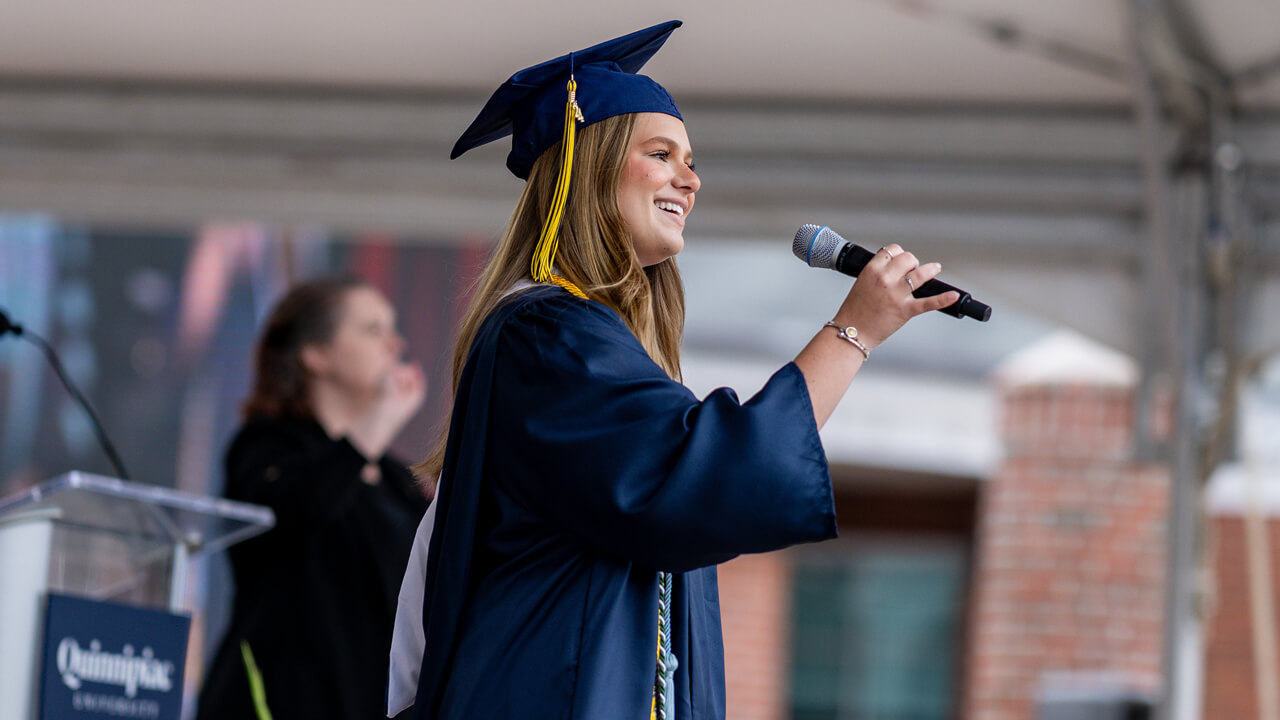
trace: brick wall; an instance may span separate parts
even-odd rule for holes
[[[1259,716],[1256,695],[1252,615],[1243,519],[1238,514],[1214,517],[1211,523],[1210,545],[1213,568],[1214,589],[1206,637],[1205,718],[1255,718]],[[1269,522],[1268,535],[1271,551],[1271,574],[1274,597],[1280,598],[1280,524],[1280,518],[1272,517]],[[1280,626],[1280,611],[1272,607],[1276,615],[1275,623]],[[1280,677],[1272,681],[1280,684]]]
[[[1034,717],[1036,696],[1045,680],[1061,672],[1117,679],[1138,691],[1157,691],[1161,660],[1165,522],[1168,475],[1164,470],[1136,467],[1130,462],[1132,393],[1129,387],[1080,383],[1011,385],[1002,390],[1002,433],[1006,443],[1006,459],[983,489],[980,508],[964,706],[965,716],[973,720],[1024,720]]]
[[[980,486],[961,712],[969,720],[1033,720],[1043,681],[1067,674],[1154,695],[1160,684],[1168,480],[1166,469],[1132,464],[1132,391],[1126,384],[1071,382],[1008,383],[1002,387],[1001,429],[1007,456],[996,473]],[[791,560],[789,552],[739,558],[719,568],[725,638],[728,720],[781,720],[786,717]],[[1204,719],[1257,718],[1251,622],[1243,523],[1238,513],[1217,513],[1210,521],[1208,545],[1214,586],[1206,622]],[[967,519],[974,515],[964,493],[916,499],[884,490],[862,490],[848,482],[837,498],[843,531],[874,530],[968,535]],[[1274,595],[1280,598],[1280,513],[1269,524]]]
[[[720,566],[718,570],[725,652],[727,707],[726,720],[782,720],[787,714],[786,676],[789,667],[790,587],[790,571],[787,553],[770,553],[761,555],[744,555]]]

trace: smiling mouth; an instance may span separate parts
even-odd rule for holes
[[[684,217],[684,208],[675,203],[664,201],[656,201],[655,206],[664,211],[682,218]]]

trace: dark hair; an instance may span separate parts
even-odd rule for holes
[[[354,278],[340,277],[310,281],[293,287],[274,307],[255,347],[253,390],[241,409],[245,420],[282,417],[313,418],[309,395],[310,382],[301,357],[304,346],[331,341],[335,331],[342,302],[351,290],[368,287],[367,282]]]

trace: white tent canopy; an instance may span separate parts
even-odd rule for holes
[[[868,244],[902,241],[998,296],[1138,356],[1145,340],[1133,330],[1153,292],[1140,269],[1153,250],[1144,239],[1145,189],[1140,150],[1145,140],[1133,118],[1133,32],[1126,31],[1126,1],[898,0],[604,4],[596,2],[256,3],[178,3],[142,0],[116,18],[72,0],[9,0],[0,14],[0,208],[41,208],[89,220],[183,222],[211,216],[249,216],[348,227],[377,225],[434,235],[497,232],[518,187],[492,159],[504,151],[496,143],[485,156],[448,163],[446,151],[485,94],[516,67],[674,16],[687,22],[646,69],[676,93],[689,119],[707,187],[690,232],[699,237],[783,242],[800,222],[824,222]],[[1251,308],[1280,303],[1273,275],[1280,267],[1275,212],[1280,195],[1280,44],[1275,35],[1280,13],[1273,2],[1131,1],[1140,10],[1139,31],[1152,72],[1163,78],[1170,122],[1159,148],[1170,159],[1184,151],[1186,128],[1206,120],[1188,98],[1212,80],[1229,89],[1235,113],[1230,131],[1251,176],[1263,277],[1251,294]],[[1252,358],[1280,346],[1280,328],[1261,323],[1246,333]],[[1201,222],[1204,208],[1191,202],[1185,210]]]
[[[1019,2],[1012,0],[797,0],[775,3],[705,0],[698,2],[607,3],[571,0],[550,4],[500,0],[438,0],[423,2],[251,2],[243,0],[209,3],[140,0],[128,4],[126,14],[106,15],[124,9],[69,0],[8,0],[0,10],[0,75],[121,78],[148,80],[285,83],[488,91],[515,68],[545,59],[550,49],[571,49],[673,17],[687,22],[650,68],[677,96],[786,97],[833,100],[1125,104],[1129,94],[1122,78],[1104,76],[1127,62],[1121,1]],[[1267,0],[1183,0],[1165,3],[1174,21],[1195,27],[1216,64],[1243,78],[1241,98],[1248,107],[1280,107],[1280,72],[1264,70],[1280,56],[1275,30],[1280,21],[1280,9]]]

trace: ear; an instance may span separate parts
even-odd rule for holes
[[[309,344],[302,347],[299,356],[302,365],[309,375],[314,376],[322,374],[329,366],[327,354],[322,346],[315,344]]]

